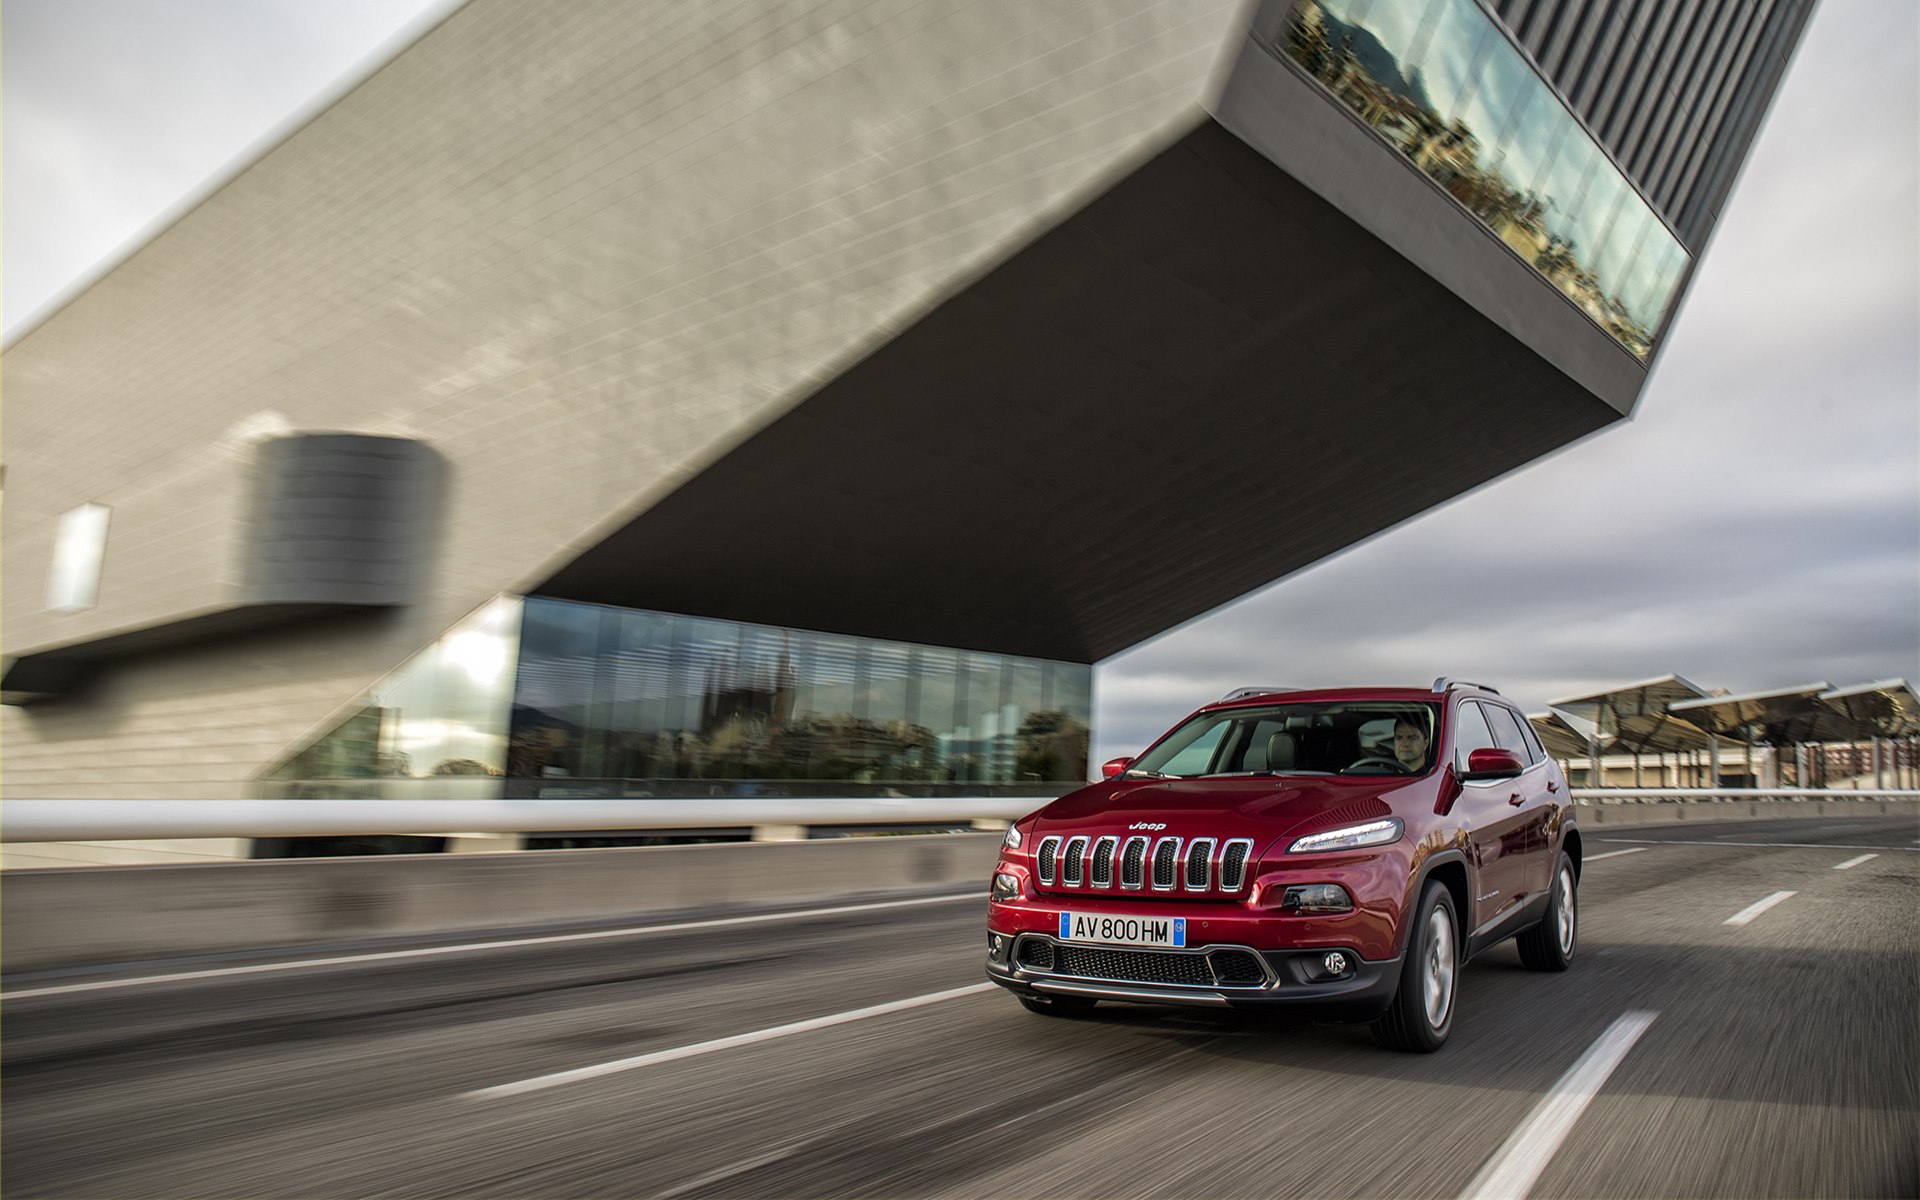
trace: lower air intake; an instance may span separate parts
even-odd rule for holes
[[[1206,956],[1061,945],[1055,948],[1055,974],[1091,979],[1127,982],[1154,983],[1204,987],[1214,985],[1215,976],[1208,966]]]

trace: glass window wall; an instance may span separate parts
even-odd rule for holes
[[[527,599],[519,682],[513,696],[508,794],[525,796],[829,794],[866,790],[928,793],[994,788],[1035,788],[1042,794],[1086,780],[1091,671],[1088,666],[541,599]]]
[[[1294,0],[1276,46],[1498,236],[1503,242],[1638,358],[1648,358],[1690,259],[1654,212],[1476,0]]]
[[[514,672],[522,606],[518,598],[500,597],[470,615],[359,697],[321,735],[287,758],[264,777],[268,793],[290,798],[480,798],[499,795],[510,757],[507,734],[508,704],[515,690]],[[548,703],[563,693],[559,674],[569,669],[564,644],[543,659],[554,664],[554,674],[528,691]],[[575,728],[588,720],[585,705],[576,705]]]

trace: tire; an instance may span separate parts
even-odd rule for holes
[[[1376,1042],[1385,1048],[1428,1054],[1439,1049],[1449,1037],[1455,1014],[1459,973],[1462,962],[1460,927],[1452,895],[1442,883],[1429,880],[1414,911],[1416,923],[1410,933],[1399,986],[1387,1009],[1370,1027]]]
[[[1558,857],[1552,882],[1547,913],[1539,924],[1517,935],[1516,943],[1523,965],[1532,970],[1553,972],[1566,971],[1573,960],[1577,946],[1577,874],[1568,855],[1562,852]]]
[[[1051,1017],[1084,1017],[1093,1010],[1098,1001],[1089,998],[1058,995],[1021,994],[1016,994],[1020,1004],[1030,1012]]]

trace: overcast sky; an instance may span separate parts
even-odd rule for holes
[[[1551,700],[1677,671],[1703,686],[1743,691],[1823,680],[1839,685],[1897,676],[1920,682],[1920,238],[1919,120],[1920,7],[1911,0],[1823,0],[1632,419],[1103,664],[1096,671],[1095,760],[1132,751],[1195,706],[1245,684],[1424,683],[1443,673],[1492,682],[1534,712]],[[4,138],[4,326],[11,331],[258,148],[456,4],[434,0],[7,0],[0,48]]]

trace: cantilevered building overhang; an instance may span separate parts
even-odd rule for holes
[[[1744,149],[1758,112],[1664,111],[1658,140],[1710,174],[1662,186],[1686,223],[1668,217],[1620,162],[1646,135],[1662,96],[1693,87],[1668,58],[1647,66],[1614,143],[1541,74],[1534,47],[1467,0],[1392,5],[1273,0],[1227,42],[1220,91],[1185,135],[714,464],[537,585],[543,595],[1088,661],[1107,656],[1465,491],[1630,413],[1658,340],[1732,177],[1718,172]],[[1806,9],[1780,4],[1765,22],[1727,9],[1696,32],[1772,29],[1774,55],[1742,60],[1747,100],[1774,79]],[[1481,135],[1443,165],[1405,126],[1422,120]],[[1605,4],[1565,4],[1568,28],[1632,24]],[[1313,61],[1300,48],[1307,27],[1366,53]],[[1430,94],[1446,70],[1465,76],[1452,100]]]
[[[1803,0],[1701,6],[1665,41],[1645,29],[1648,6],[1576,0],[1484,7],[1470,0],[1042,5],[1015,1],[562,5],[472,0],[7,347],[6,653],[11,659],[5,780],[10,795],[232,795],[341,719],[357,695],[505,593],[1087,665],[1627,416],[1807,12]],[[320,434],[416,447],[427,470],[399,510],[382,505],[388,549],[312,543],[310,571],[285,547],[351,510],[298,499],[280,526],[256,516],[284,448]],[[75,512],[110,512],[86,603],[50,604],[63,523]]]

